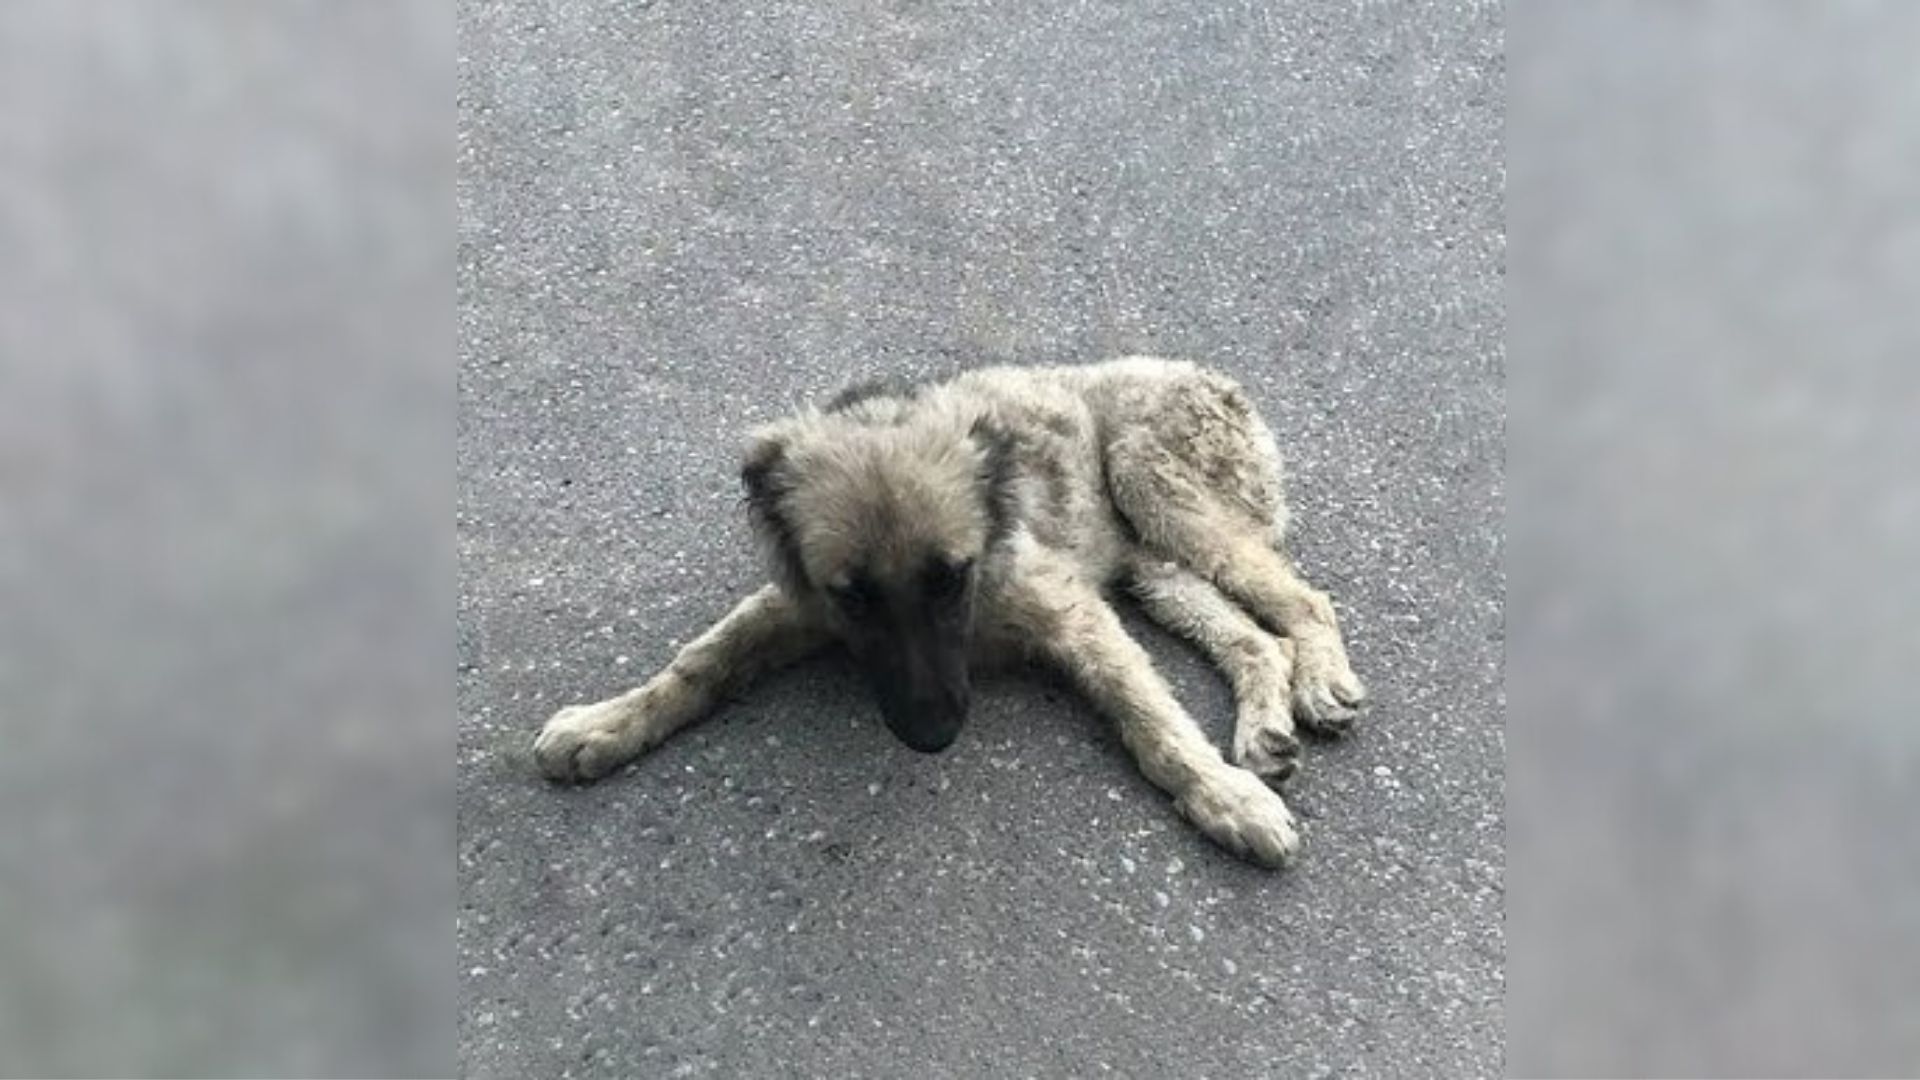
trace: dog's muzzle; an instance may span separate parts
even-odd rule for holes
[[[855,654],[871,685],[882,716],[896,739],[921,753],[940,753],[960,736],[972,690],[968,676],[968,643],[965,635],[910,624],[896,627],[893,640],[876,640]]]
[[[969,703],[964,692],[958,695],[947,694],[905,702],[896,708],[883,700],[881,706],[887,727],[905,746],[923,753],[937,753],[943,751],[955,741],[964,723]]]

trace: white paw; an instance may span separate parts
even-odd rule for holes
[[[1341,734],[1350,728],[1367,696],[1364,686],[1351,670],[1344,649],[1336,641],[1302,646],[1297,654],[1292,683],[1294,717],[1323,734]]]
[[[1283,865],[1299,850],[1300,842],[1291,813],[1280,796],[1249,771],[1223,766],[1177,799],[1178,810],[1218,844],[1239,855],[1273,868]]]
[[[1301,764],[1302,747],[1294,733],[1292,719],[1283,707],[1279,710],[1244,710],[1237,722],[1232,741],[1232,758],[1235,763],[1270,783],[1278,783],[1295,773]]]
[[[635,730],[628,705],[616,699],[595,704],[562,708],[546,724],[534,742],[534,756],[542,774],[552,781],[585,782],[603,777],[633,759],[642,748],[633,737]]]

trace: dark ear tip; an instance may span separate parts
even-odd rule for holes
[[[769,434],[756,438],[749,448],[742,463],[740,473],[746,492],[745,502],[755,531],[772,555],[772,568],[775,579],[791,591],[806,580],[794,532],[781,504],[793,481],[790,471],[784,468],[787,446],[783,437]]]
[[[989,414],[981,414],[971,425],[968,436],[979,445],[981,452],[981,477],[986,487],[988,512],[992,522],[989,543],[996,542],[1010,533],[1017,515],[1012,479],[1014,450],[1012,436]]]
[[[741,480],[751,495],[764,495],[769,489],[774,472],[784,459],[785,445],[781,440],[773,438],[760,438],[749,447],[740,469]]]
[[[1007,449],[1010,441],[1007,431],[991,414],[982,414],[973,421],[968,430],[969,438],[984,443],[990,452],[1001,452]]]
[[[743,485],[751,492],[764,487],[772,466],[771,462],[754,459],[742,464],[739,474]]]

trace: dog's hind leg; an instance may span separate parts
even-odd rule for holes
[[[1142,647],[1127,632],[1107,600],[1063,561],[1037,551],[1022,554],[997,598],[999,629],[1066,672],[1097,708],[1117,722],[1121,739],[1149,780],[1174,797],[1179,811],[1217,844],[1268,866],[1279,866],[1294,854],[1299,843],[1292,816],[1282,798],[1252,773],[1228,764],[1176,699]]]
[[[1175,563],[1143,555],[1129,567],[1129,588],[1154,620],[1197,645],[1227,677],[1236,698],[1237,716],[1231,751],[1232,761],[1273,783],[1289,777],[1300,764],[1300,749],[1290,710],[1290,684],[1295,645],[1291,639],[1276,639],[1206,579]]]
[[[1351,669],[1331,599],[1299,576],[1286,558],[1257,534],[1226,532],[1210,543],[1192,550],[1189,557],[1196,568],[1261,619],[1288,635],[1296,644],[1292,689],[1295,714],[1301,720],[1321,732],[1338,733],[1350,727],[1367,693]]]
[[[1350,728],[1367,693],[1351,669],[1331,600],[1301,578],[1259,529],[1228,513],[1201,512],[1184,518],[1167,514],[1147,541],[1157,553],[1179,560],[1236,600],[1261,621],[1287,635],[1295,644],[1291,689],[1295,716],[1318,731],[1333,734]]]
[[[707,714],[724,691],[738,689],[753,678],[796,660],[826,643],[828,637],[777,586],[768,585],[741,602],[718,623],[683,648],[666,668],[636,689],[596,704],[564,707],[549,720],[534,742],[534,756],[544,776],[557,781],[585,781],[604,776],[660,743],[676,731]]]
[[[1323,732],[1349,727],[1366,692],[1351,669],[1331,601],[1299,577],[1279,549],[1286,523],[1279,459],[1271,435],[1243,391],[1220,376],[1205,373],[1147,383],[1138,394],[1123,396],[1108,424],[1115,434],[1106,448],[1107,475],[1114,502],[1150,551],[1194,570],[1246,607],[1257,619],[1292,638],[1297,648],[1291,686],[1295,717]]]

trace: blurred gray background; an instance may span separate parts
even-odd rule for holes
[[[453,17],[435,0],[358,5],[16,0],[0,9],[0,1076],[444,1075],[454,1067],[450,912],[455,904],[450,661],[453,313],[450,293]]]
[[[1006,1075],[1493,1075],[1503,1063],[1502,31],[1498,4],[706,4],[554,2],[463,3],[459,69],[459,724],[461,1063],[474,1076]],[[610,695],[645,677],[759,579],[739,507],[735,452],[746,428],[865,374],[917,375],[969,363],[1087,361],[1133,350],[1202,358],[1243,379],[1279,431],[1293,476],[1300,562],[1337,600],[1374,709],[1351,742],[1314,748],[1290,792],[1309,844],[1298,868],[1274,875],[1233,862],[1183,825],[1087,709],[1039,680],[993,683],[952,752],[922,760],[894,744],[840,666],[815,662],[760,688],[624,773],[588,790],[554,789],[534,779],[525,747],[556,706]],[[1231,722],[1225,687],[1182,645],[1141,629],[1200,722],[1223,740]]]
[[[1920,7],[1909,3],[1551,3],[1514,6],[1512,152],[1514,415],[1510,975],[1511,1066],[1518,1075],[1920,1076],[1920,614],[1920,109]]]

